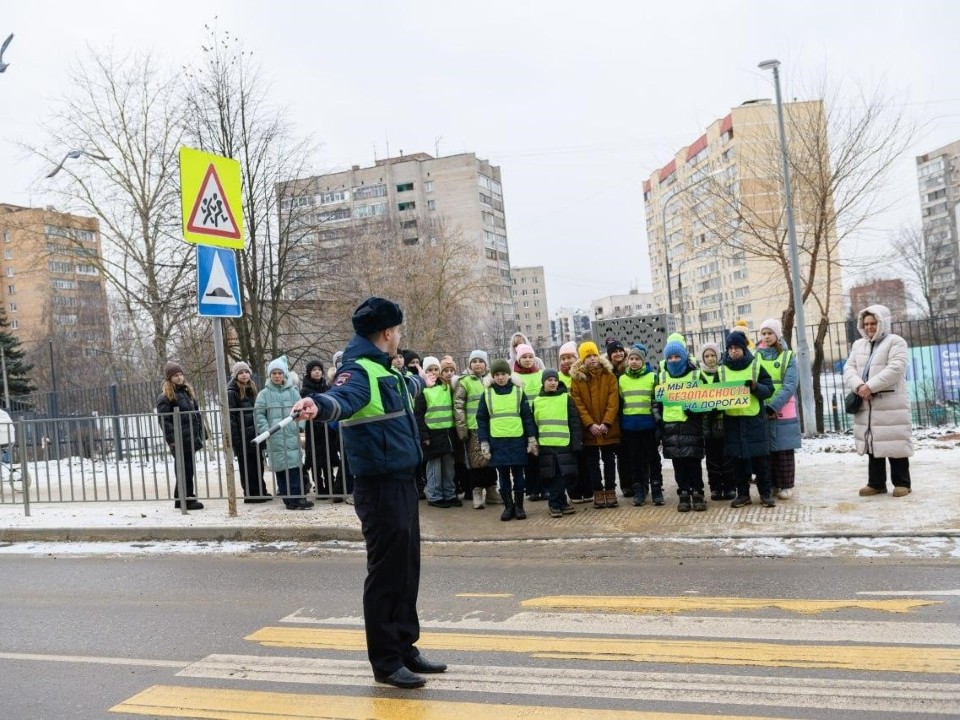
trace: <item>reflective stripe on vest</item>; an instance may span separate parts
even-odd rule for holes
[[[557,395],[549,396],[541,395],[533,400],[533,411],[534,419],[538,428],[538,440],[540,445],[547,446],[564,447],[570,444],[570,437],[568,411],[568,396],[565,392]]]
[[[494,438],[510,438],[523,436],[523,426],[520,411],[523,392],[519,387],[513,386],[511,392],[506,394],[495,393],[492,387],[487,389],[486,401],[490,418],[490,435]]]
[[[412,404],[406,382],[402,375],[396,370],[392,368],[388,369],[368,358],[360,358],[354,361],[365,370],[368,377],[370,396],[368,403],[349,418],[340,422],[341,427],[349,427],[361,424],[387,420],[399,417],[412,411]],[[378,378],[391,376],[396,378],[401,399],[405,409],[385,414],[381,397]]]
[[[769,360],[760,357],[760,364],[768,373],[771,377],[774,387],[774,395],[779,391],[782,386],[783,376],[792,358],[792,351],[786,350],[773,359]]]
[[[529,400],[539,396],[542,388],[542,377],[543,371],[540,370],[534,373],[523,374],[517,373],[523,384],[523,390]]]
[[[426,404],[426,410],[424,416],[424,420],[427,427],[433,430],[448,429],[454,427],[453,405],[449,386],[443,383],[438,384],[423,391]]]
[[[479,407],[479,403],[484,391],[482,380],[473,375],[466,375],[461,378],[460,382],[466,389],[466,398],[465,407],[466,425],[469,430],[476,430],[478,426],[476,415]]]
[[[674,423],[685,422],[688,416],[682,405],[663,405],[663,421],[666,423]],[[698,374],[698,370],[691,370],[683,376],[674,378],[667,373],[663,381],[665,385],[672,382],[685,383],[695,379]]]
[[[753,360],[749,366],[741,370],[734,370],[726,366],[721,366],[719,373],[721,382],[734,382],[750,380],[756,383],[759,374],[760,364],[755,356]],[[724,414],[732,416],[755,416],[759,414],[760,410],[760,403],[755,394],[751,393],[749,405],[745,408],[736,408],[724,410]]]
[[[620,394],[624,401],[623,415],[651,415],[656,379],[656,375],[652,372],[646,372],[641,376],[635,378],[626,373],[620,376],[619,380]]]

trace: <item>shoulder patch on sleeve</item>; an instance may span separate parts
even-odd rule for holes
[[[341,372],[335,379],[332,386],[339,386],[343,385],[349,381],[352,375],[352,372]]]

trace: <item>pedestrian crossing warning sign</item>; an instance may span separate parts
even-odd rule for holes
[[[180,150],[181,196],[184,240],[191,243],[243,249],[243,227],[240,165],[237,161],[183,146]]]
[[[197,245],[198,314],[207,317],[240,317],[242,313],[235,252],[231,249]]]

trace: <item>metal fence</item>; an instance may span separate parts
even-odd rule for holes
[[[28,515],[30,503],[87,502],[113,502],[174,499],[178,481],[177,464],[190,449],[180,447],[179,438],[172,449],[168,447],[157,413],[49,419],[21,418],[15,422],[0,424],[0,505],[11,504],[23,505]],[[208,438],[195,455],[195,491],[198,499],[227,498],[226,463],[235,464],[236,497],[243,499],[244,493],[236,459],[224,454],[220,410],[207,408],[199,414]],[[339,434],[324,424],[318,428],[320,445],[308,444],[304,457],[312,484],[322,483],[317,495],[343,499],[350,489],[340,463]],[[271,496],[279,491],[267,455],[256,457],[256,477],[262,477]],[[304,432],[313,432],[313,423],[306,423]],[[50,434],[55,429],[58,440]]]

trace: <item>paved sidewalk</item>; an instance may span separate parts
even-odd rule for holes
[[[452,541],[545,540],[565,538],[647,538],[684,539],[768,537],[913,537],[960,536],[960,444],[953,440],[924,444],[911,461],[914,492],[903,498],[893,498],[891,494],[862,498],[856,492],[865,484],[866,459],[845,451],[850,443],[841,438],[835,443],[819,443],[815,448],[798,453],[797,487],[792,499],[778,502],[777,508],[764,508],[757,504],[734,510],[726,503],[710,503],[706,512],[677,513],[675,487],[669,462],[664,464],[668,505],[633,507],[631,499],[622,499],[619,508],[598,510],[590,504],[576,505],[577,513],[560,519],[549,518],[545,502],[526,503],[528,520],[501,522],[497,505],[476,511],[466,501],[463,508],[438,509],[421,503],[421,532],[425,540]],[[183,515],[168,502],[64,503],[31,505],[31,517],[25,517],[22,505],[0,504],[0,543],[31,540],[140,541],[183,540],[311,541],[330,540],[360,540],[359,522],[351,505],[320,502],[309,511],[286,511],[280,501],[256,505],[238,504],[238,516],[229,518],[226,500],[204,500],[207,509]]]

